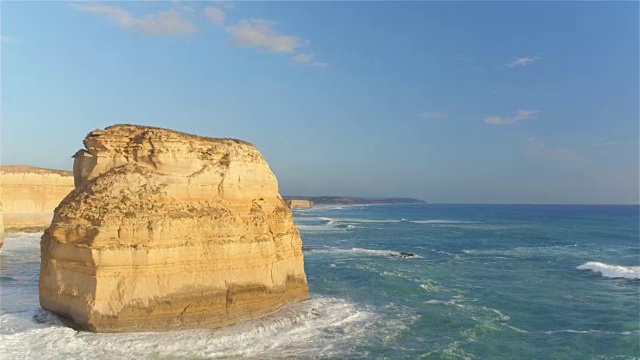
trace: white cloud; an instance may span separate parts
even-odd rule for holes
[[[510,124],[521,121],[526,120],[534,119],[537,111],[525,110],[518,110],[514,116],[503,117],[505,116],[492,116],[485,119],[484,122],[488,124],[495,125],[503,125]]]
[[[320,67],[325,67],[329,66],[329,64],[325,62],[321,62],[313,61],[314,57],[315,57],[314,54],[300,54],[296,55],[292,58],[293,62],[299,65],[305,66]]]
[[[538,60],[539,60],[539,57],[535,56],[537,57],[522,57],[516,58],[510,62],[504,65],[510,68],[517,67],[521,67],[526,66],[532,64]]]
[[[526,140],[530,148],[533,152],[553,159],[557,159],[574,162],[583,165],[589,165],[593,163],[592,161],[582,156],[576,152],[571,150],[564,149],[558,148],[550,148],[545,144],[532,137],[531,137]]]
[[[223,25],[225,20],[225,12],[222,10],[218,8],[214,7],[206,7],[204,13],[205,11],[205,16],[212,22],[217,25]]]
[[[296,52],[296,49],[309,42],[292,35],[284,35],[275,31],[274,28],[277,22],[273,21],[258,19],[246,19],[238,22],[236,25],[227,27],[226,28],[232,36],[233,44],[238,47],[244,47],[261,48],[269,52],[286,53]]]
[[[638,141],[610,141],[606,142],[596,143],[591,144],[591,146],[596,147],[608,146],[621,145],[634,144],[638,144]]]
[[[195,25],[190,21],[182,16],[178,11],[174,10],[159,11],[155,13],[139,18],[136,17],[128,11],[120,7],[107,5],[75,3],[71,5],[77,10],[99,14],[104,16],[120,27],[147,35],[154,36],[184,36],[192,33],[196,31]]]
[[[437,112],[421,112],[423,113],[419,113],[418,116],[427,119],[440,119],[445,118],[449,115],[443,113]]]

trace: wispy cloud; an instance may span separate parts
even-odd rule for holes
[[[204,11],[206,17],[212,22],[217,25],[223,25],[225,20],[225,12],[222,10],[218,8],[214,7],[207,7]]]
[[[295,64],[304,66],[319,67],[326,67],[330,65],[326,62],[322,62],[314,61],[315,54],[296,54],[292,59]]]
[[[511,116],[493,116],[485,118],[484,122],[491,125],[505,125],[510,124],[521,121],[526,120],[534,119],[537,111],[525,110],[518,110],[515,115]]]
[[[14,37],[3,35],[1,35],[0,38],[0,42],[3,43],[16,43],[20,41]]]
[[[234,26],[226,27],[227,31],[231,34],[233,43],[236,47],[260,48],[268,52],[283,53],[291,53],[296,51],[300,47],[310,42],[291,35],[286,35],[278,33],[274,28],[278,23],[274,21],[259,19],[246,19],[240,21]]]
[[[166,10],[157,12],[140,18],[136,17],[130,12],[118,6],[102,5],[90,3],[86,4],[82,3],[75,3],[71,5],[78,10],[98,14],[104,16],[116,25],[126,29],[150,36],[183,36],[188,35],[196,31],[195,25],[189,20],[183,17],[181,13],[175,10]]]
[[[442,119],[447,117],[448,115],[443,113],[437,112],[432,112],[426,111],[418,114],[419,117],[427,119]]]
[[[100,15],[108,19],[115,25],[128,30],[150,36],[185,36],[197,31],[195,24],[185,16],[195,12],[194,6],[183,1],[173,0],[171,9],[159,11],[143,16],[137,16],[123,7],[93,3],[72,3],[71,6],[76,10]],[[233,26],[227,26],[223,28],[231,35],[233,45],[239,47],[256,48],[273,53],[296,53],[299,48],[310,42],[293,35],[283,34],[275,30],[278,22],[269,20],[249,18],[241,20]],[[204,16],[215,25],[223,27],[226,20],[226,11],[235,8],[235,2],[229,1],[213,1],[217,6],[209,6],[204,9]],[[297,65],[315,67],[328,67],[328,63],[315,60],[315,55],[299,53],[293,56],[292,61]],[[14,41],[12,37],[2,36],[2,42]]]
[[[593,162],[574,151],[560,148],[552,148],[548,146],[544,143],[532,137],[531,137],[526,140],[529,147],[534,153],[542,155],[549,158],[568,161],[576,163],[582,165],[591,165]]]
[[[636,140],[632,141],[612,141],[596,143],[591,144],[592,148],[593,147],[614,146],[619,145],[638,144],[638,141]]]
[[[532,57],[524,56],[526,57],[519,57],[514,59],[510,62],[506,64],[505,65],[505,66],[510,68],[527,66],[532,64],[538,60],[540,58],[536,56]]]
[[[189,5],[185,5],[183,1],[177,1],[175,0],[171,2],[175,8],[181,11],[188,13],[194,13],[195,11],[193,7]]]

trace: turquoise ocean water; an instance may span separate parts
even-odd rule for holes
[[[161,333],[101,334],[78,332],[62,326],[56,318],[38,308],[39,234],[15,234],[6,241],[1,253],[0,359],[144,359],[273,358],[399,359],[640,359],[640,258],[639,207],[631,206],[435,205],[390,205],[386,206],[333,206],[294,211],[305,245],[305,267],[311,289],[310,301],[289,306],[269,317],[214,331],[194,330]],[[400,253],[412,253],[415,257],[403,258]]]

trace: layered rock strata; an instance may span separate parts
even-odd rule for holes
[[[313,202],[309,200],[295,199],[290,199],[285,201],[287,202],[287,203],[291,209],[308,209],[313,207]]]
[[[308,299],[308,287],[304,270],[301,238],[293,220],[291,211],[278,192],[278,184],[266,161],[253,145],[239,140],[206,138],[164,129],[129,125],[116,125],[89,133],[84,142],[86,149],[76,152],[74,166],[75,188],[56,209],[51,226],[44,233],[41,243],[42,262],[39,285],[41,306],[68,319],[78,328],[100,332],[163,330],[202,327],[213,328],[271,313],[288,303]]]
[[[64,197],[74,189],[73,173],[68,171],[46,169],[28,166],[17,165],[19,166],[0,166],[0,194],[3,205],[2,220],[7,231],[43,230],[50,225],[54,210]]]

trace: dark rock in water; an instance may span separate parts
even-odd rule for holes
[[[413,253],[405,252],[401,252],[397,254],[395,253],[388,254],[393,257],[404,258],[413,258],[417,257],[417,255]]]
[[[404,252],[400,252],[400,255],[399,253],[398,257],[403,258],[412,258],[416,257],[416,255],[412,253]]]

